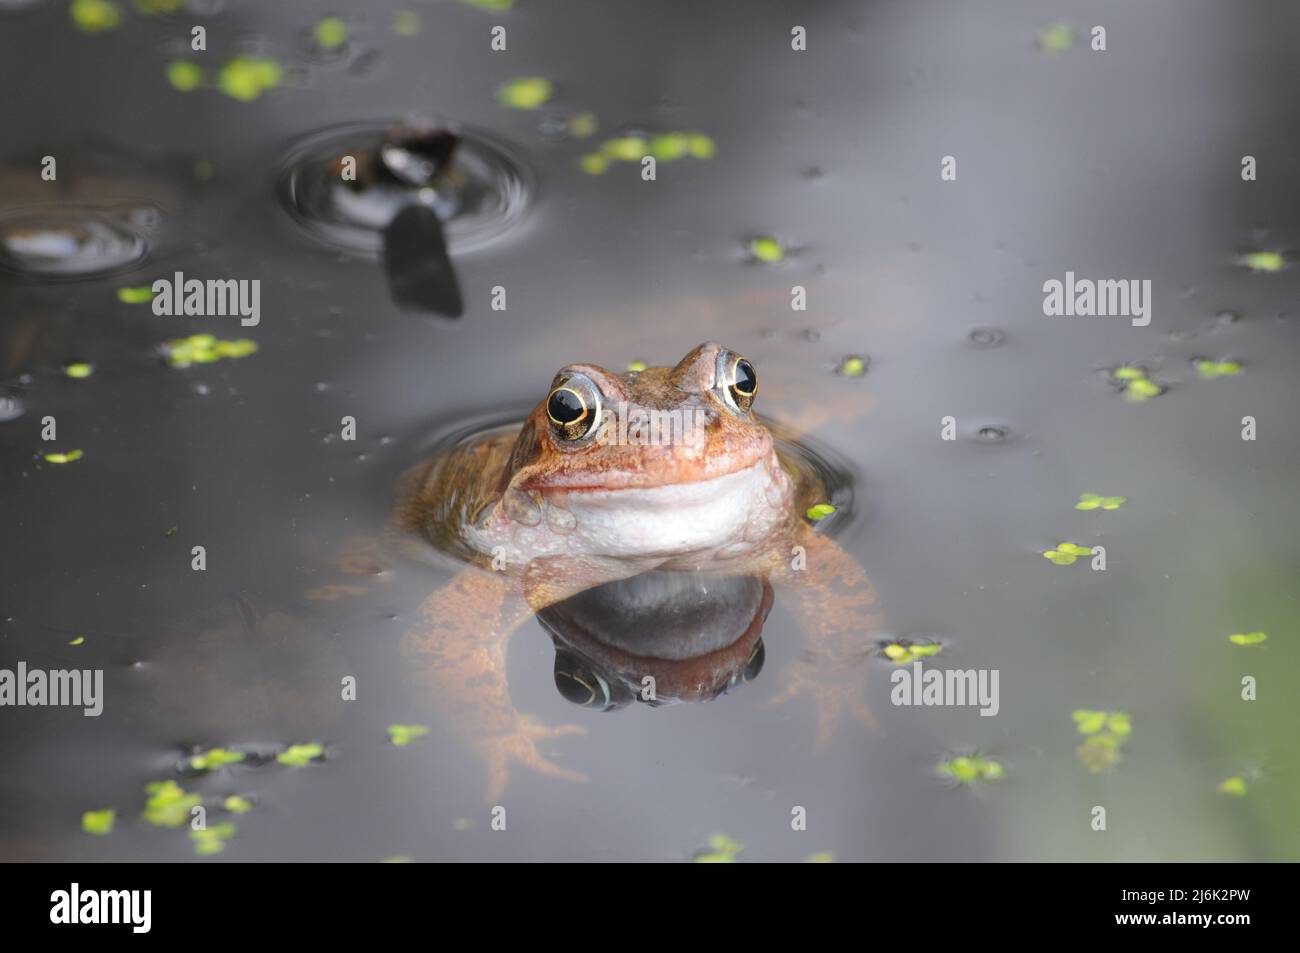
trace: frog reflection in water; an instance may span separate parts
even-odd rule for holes
[[[506,679],[506,647],[511,634],[530,616],[595,587],[654,571],[758,577],[795,596],[794,613],[806,640],[805,650],[783,675],[777,702],[806,695],[818,706],[818,743],[826,744],[841,713],[875,727],[865,700],[864,668],[876,626],[874,589],[854,559],[804,520],[806,508],[823,500],[821,484],[782,464],[771,433],[752,411],[758,380],[751,362],[716,343],[704,343],[675,365],[619,374],[588,364],[569,365],[557,373],[549,393],[517,431],[459,444],[430,460],[411,479],[401,521],[444,548],[469,546],[472,564],[422,604],[420,623],[403,637],[403,651],[416,662],[439,707],[487,760],[490,801],[503,795],[512,761],[549,775],[580,781],[584,777],[545,758],[536,745],[543,740],[584,731],[578,725],[547,726],[514,709]]]

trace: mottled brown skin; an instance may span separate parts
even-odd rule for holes
[[[695,349],[677,365],[618,375],[592,365],[570,365],[556,379],[577,371],[595,383],[610,404],[622,400],[645,408],[702,410],[708,419],[703,445],[575,445],[556,433],[543,400],[517,431],[457,445],[422,466],[407,486],[400,521],[445,550],[459,551],[472,564],[422,604],[420,623],[407,632],[402,644],[446,716],[483,756],[489,769],[488,801],[495,802],[505,794],[510,762],[521,762],[544,774],[576,780],[582,776],[549,760],[537,748],[538,741],[586,730],[574,724],[548,728],[513,708],[506,679],[506,648],[510,636],[532,613],[594,586],[657,568],[761,576],[796,596],[795,614],[807,640],[803,654],[785,673],[776,704],[807,694],[818,705],[818,744],[826,745],[841,714],[875,728],[864,697],[864,669],[878,624],[875,591],[856,561],[802,518],[807,507],[823,500],[822,488],[778,461],[771,433],[754,415],[730,407],[720,395],[716,370],[731,353],[710,342]],[[678,493],[711,493],[716,486],[722,493],[702,511],[740,519],[731,537],[675,544],[693,519],[674,527],[672,514],[647,510]],[[647,539],[629,552],[620,534],[633,529]],[[550,533],[550,524],[566,526],[573,512],[580,532]],[[624,499],[633,516],[624,522],[618,503]],[[474,536],[479,551],[465,551],[466,536]],[[659,520],[666,527],[663,541],[654,537]],[[732,489],[747,496],[732,502]],[[586,500],[602,504],[586,510]]]

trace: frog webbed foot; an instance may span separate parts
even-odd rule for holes
[[[558,765],[542,754],[537,747],[538,741],[574,735],[585,735],[588,729],[578,724],[545,725],[530,716],[519,714],[511,732],[481,741],[481,750],[487,762],[489,774],[487,797],[488,803],[497,803],[504,797],[508,781],[510,763],[516,762],[527,766],[546,776],[580,783],[588,780],[587,775]]]
[[[831,671],[804,661],[794,661],[782,675],[782,689],[767,702],[769,706],[781,705],[794,699],[806,696],[811,697],[817,709],[817,746],[820,751],[827,747],[842,716],[846,715],[851,717],[872,733],[878,732],[879,726],[864,697],[865,689],[862,679],[852,672],[847,675],[841,671]]]

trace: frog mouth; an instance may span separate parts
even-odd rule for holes
[[[750,472],[761,472],[769,462],[776,466],[772,447],[759,446],[751,451],[713,457],[703,454],[680,460],[652,455],[636,456],[604,469],[584,468],[571,471],[560,470],[538,475],[527,481],[523,488],[544,492],[584,493],[650,491],[658,490],[668,492],[677,487],[699,487]]]

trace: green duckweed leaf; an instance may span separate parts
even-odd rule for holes
[[[388,731],[391,743],[396,746],[405,746],[429,733],[429,727],[422,725],[388,725]]]
[[[322,757],[324,753],[324,747],[317,743],[308,743],[292,745],[285,751],[278,754],[276,760],[282,764],[293,766],[304,766]]]
[[[1236,633],[1229,636],[1229,641],[1236,645],[1245,646],[1255,646],[1264,643],[1268,638],[1267,634],[1263,632],[1253,632],[1251,633]]]
[[[498,92],[498,103],[508,108],[524,110],[536,110],[550,100],[553,94],[553,85],[549,80],[539,77],[527,77],[513,80],[502,86]]]
[[[111,807],[99,810],[89,811],[82,814],[82,828],[84,832],[99,836],[107,835],[112,832],[116,817],[116,812]]]

